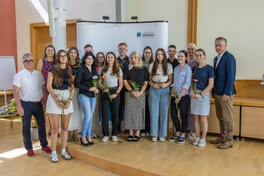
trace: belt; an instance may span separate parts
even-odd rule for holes
[[[117,86],[115,87],[109,87],[109,91],[111,89],[117,89],[119,87]]]
[[[37,104],[41,102],[39,101],[25,101],[21,100],[24,102],[28,104],[31,103]]]

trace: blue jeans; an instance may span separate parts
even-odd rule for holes
[[[81,94],[79,94],[79,99],[82,109],[82,110],[84,114],[84,118],[82,124],[82,133],[81,137],[91,136],[92,124],[92,119],[95,107],[95,98],[93,97],[89,97],[85,95]]]
[[[160,137],[166,137],[167,135],[167,126],[168,112],[170,101],[170,90],[169,86],[165,88],[160,88],[160,101],[159,98],[159,90],[152,87],[150,87],[149,100],[150,119],[151,127],[151,136],[155,137],[159,136]]]

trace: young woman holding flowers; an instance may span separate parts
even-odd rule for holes
[[[109,137],[109,106],[111,110],[112,124],[112,141],[116,142],[118,141],[117,137],[118,129],[119,107],[120,103],[120,96],[119,94],[122,89],[123,85],[123,73],[121,69],[119,66],[116,56],[113,52],[108,52],[106,56],[106,61],[103,68],[102,67],[101,73],[99,79],[99,86],[102,91],[101,99],[102,117],[102,127],[103,135],[102,142],[104,142],[108,141]]]
[[[154,62],[155,63],[150,64],[149,69],[150,80],[149,83],[151,87],[150,86],[149,101],[150,115],[151,127],[151,131],[152,141],[155,142],[157,141],[157,137],[159,136],[159,140],[160,142],[164,142],[167,135],[167,122],[168,112],[170,101],[170,88],[169,88],[172,83],[173,69],[171,64],[167,62],[166,53],[164,49],[160,48],[156,50],[156,58]],[[160,128],[159,126],[160,123]]]
[[[206,59],[206,55],[204,50],[202,49],[197,49],[195,53],[197,58],[198,64],[195,68],[193,74],[193,80],[190,92],[192,99],[191,114],[193,114],[195,119],[195,125],[196,137],[194,140],[193,145],[197,145],[201,147],[206,145],[206,141],[205,138],[207,133],[208,127],[207,116],[209,115],[210,107],[210,93],[209,91],[213,88],[214,82],[214,71],[212,66],[206,64],[205,59]],[[200,138],[200,131],[202,131],[202,135]]]
[[[147,87],[149,76],[147,68],[143,66],[143,65],[142,61],[138,52],[134,51],[130,53],[129,61],[130,63],[129,68],[124,70],[124,85],[126,89],[125,96],[125,129],[129,129],[129,133],[128,140],[130,142],[132,141],[137,142],[140,138],[140,129],[144,130],[145,128],[145,90]],[[133,130],[135,131],[135,135],[134,136]]]
[[[68,142],[77,141],[79,140],[78,135],[78,130],[81,129],[81,123],[83,116],[79,100],[78,101],[79,89],[77,88],[76,87],[72,102],[74,111],[71,116],[68,129]],[[75,78],[77,71],[80,66],[80,62],[79,53],[78,49],[75,47],[70,47],[68,50],[68,55],[70,59],[70,63],[72,70],[72,74],[74,78]]]
[[[98,136],[101,136],[102,134],[101,124],[99,120],[99,114],[101,115],[102,113],[100,109],[101,109],[101,92],[99,88],[100,93],[97,94],[96,101],[95,109],[93,115],[92,132],[92,137],[95,138]],[[95,57],[95,62],[97,71],[97,75],[100,75],[100,73],[106,61],[106,60],[105,56],[103,52],[98,52]]]
[[[188,113],[190,104],[189,91],[189,90],[191,83],[192,72],[190,67],[188,66],[187,61],[187,53],[185,50],[181,50],[178,54],[178,60],[179,64],[174,70],[174,81],[173,86],[171,92],[171,96],[175,97],[175,102],[178,108],[178,109],[176,107],[176,113],[172,118],[174,125],[176,129],[176,134],[174,138],[178,139],[177,143],[184,143],[186,140],[185,135],[188,125]],[[181,116],[182,122],[182,129],[180,123],[178,116],[178,110],[179,108]]]
[[[76,87],[80,89],[79,92],[79,100],[84,114],[84,118],[82,124],[81,144],[85,146],[91,145],[95,143],[93,142],[92,141],[91,135],[92,123],[92,118],[95,107],[95,99],[96,93],[97,95],[99,91],[96,86],[93,85],[94,80],[96,83],[97,79],[97,72],[94,61],[95,61],[95,58],[92,52],[86,52],[83,57],[81,65],[77,72],[75,80],[75,83]]]
[[[145,115],[145,130],[142,130],[141,135],[142,136],[146,136],[144,135],[149,136],[150,134],[150,117],[148,101],[149,97],[149,90],[150,88],[149,83],[145,91],[146,98]],[[149,66],[152,62],[153,64],[154,57],[153,59],[153,55],[152,48],[150,46],[146,46],[143,51],[142,60],[143,61],[143,65],[147,68],[149,68]]]
[[[51,159],[52,162],[58,162],[56,151],[57,140],[59,128],[60,120],[61,118],[61,143],[62,147],[61,156],[68,161],[72,157],[66,152],[66,148],[68,131],[68,126],[70,117],[73,110],[72,101],[74,93],[74,86],[73,82],[72,71],[66,51],[60,49],[57,53],[56,64],[53,66],[48,74],[48,79],[47,88],[50,93],[47,100],[47,104],[46,113],[49,114],[51,125],[52,132],[51,133],[51,146],[52,150]]]

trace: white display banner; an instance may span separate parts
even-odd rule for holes
[[[128,56],[133,50],[138,51],[142,55],[145,46],[150,46],[153,51],[154,56],[155,52],[158,48],[164,48],[166,52],[168,45],[168,21],[138,22],[129,23],[101,22],[95,22],[77,21],[77,46],[80,51],[80,57],[82,57],[84,53],[83,47],[87,44],[92,44],[95,53],[102,51],[106,54],[109,51],[114,51],[118,57],[118,43],[125,42],[128,46]]]
[[[15,63],[14,56],[0,56],[0,86],[0,90],[12,90],[13,88],[13,80],[14,76],[16,73]]]

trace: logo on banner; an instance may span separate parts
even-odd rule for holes
[[[153,32],[146,32],[140,33],[142,32],[137,32],[137,38],[151,38],[155,37],[155,33]]]

